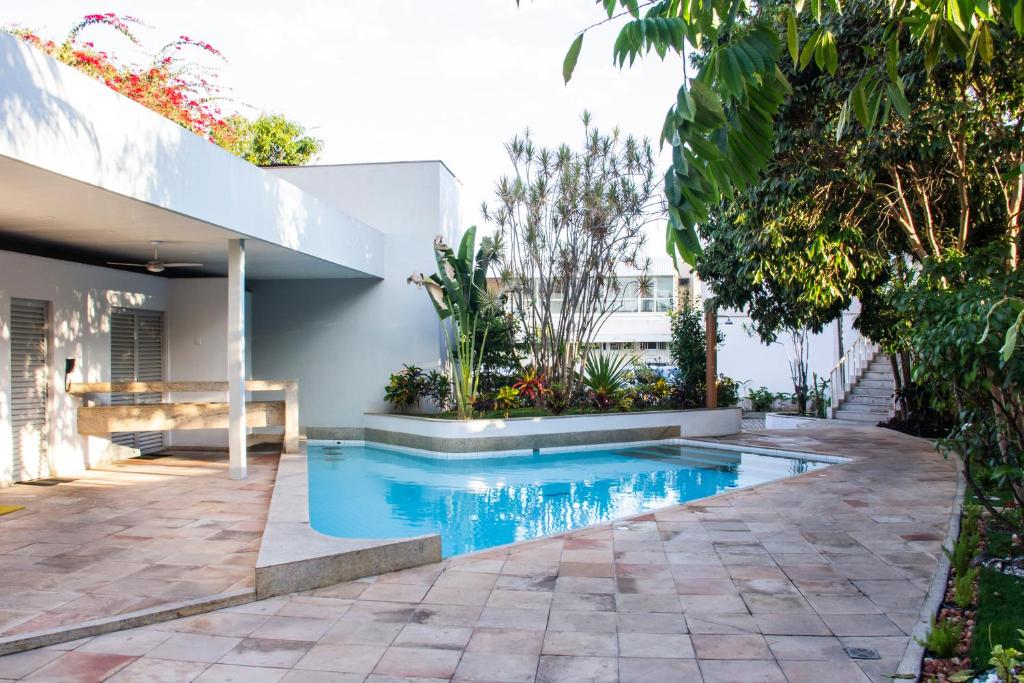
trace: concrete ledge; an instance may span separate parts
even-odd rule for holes
[[[447,454],[459,454],[561,447],[662,440],[683,437],[725,436],[740,433],[742,412],[739,407],[729,408],[555,416],[504,419],[450,420],[421,416],[369,413],[365,415],[365,440],[374,442]]]
[[[241,590],[192,600],[170,603],[147,609],[83,622],[75,625],[13,635],[0,638],[0,656],[132,628],[143,626],[252,602],[257,598],[253,590]]]
[[[792,415],[770,412],[765,414],[765,429],[774,430],[799,429],[812,427],[825,426],[835,426],[835,423],[826,420],[822,418],[817,418],[799,415]]]
[[[318,588],[336,583],[441,561],[441,540],[439,534],[401,539],[353,539],[328,536],[315,531],[310,524],[308,503],[308,465],[305,453],[295,455],[282,455],[255,569],[257,599]]]
[[[932,619],[937,617],[946,594],[947,582],[950,574],[951,562],[944,552],[939,554],[936,570],[932,577],[916,623],[910,635],[909,641],[896,673],[900,677],[912,680],[919,680],[925,652],[924,642],[930,630]],[[957,463],[957,487],[953,504],[950,513],[946,536],[943,542],[945,548],[953,549],[959,536],[966,484],[961,460],[953,455]]]

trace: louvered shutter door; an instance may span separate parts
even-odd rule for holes
[[[163,323],[163,313],[158,311],[136,311],[136,381],[160,381],[164,380],[163,371],[164,344]],[[136,446],[143,453],[150,453],[162,450],[164,446],[164,432],[136,432]],[[161,402],[162,396],[159,392],[150,394],[136,394],[136,404],[149,404]]]
[[[111,334],[111,378],[112,382],[147,381],[162,381],[164,347],[163,312],[119,308],[112,311]],[[120,432],[112,434],[112,441],[123,446],[140,449],[143,454],[161,450],[164,445],[163,432]],[[158,403],[161,399],[161,393],[149,394],[112,394],[111,403],[115,405],[129,405]]]
[[[17,481],[41,477],[49,474],[47,451],[48,432],[47,425],[47,394],[49,373],[47,362],[47,303],[42,301],[11,299],[11,378],[13,461],[13,479]]]

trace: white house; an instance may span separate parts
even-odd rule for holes
[[[10,36],[0,33],[0,483],[74,473],[123,453],[122,448],[230,444],[232,476],[244,476],[246,443],[245,380],[299,380],[301,426],[324,433],[360,426],[364,411],[380,408],[388,373],[408,362],[430,367],[440,361],[440,337],[435,312],[405,280],[409,272],[433,268],[432,239],[439,233],[452,239],[459,234],[458,182],[443,163],[436,161],[265,170],[257,168]],[[227,381],[230,430],[80,435],[76,412],[85,402],[109,399],[71,395],[68,383],[128,381]],[[160,260],[202,264],[150,273],[145,268],[107,267],[108,262],[144,263],[153,258],[153,241],[160,241]],[[210,400],[210,396],[165,394],[141,400]],[[130,404],[140,399],[129,395],[113,398]]]

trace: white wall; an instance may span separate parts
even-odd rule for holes
[[[750,390],[765,386],[772,392],[793,393],[793,384],[789,371],[787,350],[792,355],[793,345],[789,335],[780,335],[776,343],[765,345],[755,333],[748,333],[750,322],[748,316],[724,310],[719,312],[719,329],[725,336],[725,341],[718,353],[718,371],[741,382],[748,381],[739,394],[743,397]],[[819,335],[809,335],[809,372],[816,372],[820,378],[827,379],[838,358],[837,323],[832,323]],[[843,316],[844,330],[844,340],[847,348],[860,334],[851,328],[856,312],[846,311]],[[726,324],[727,320],[734,324]]]
[[[440,233],[454,241],[459,233],[457,181],[439,161],[273,169],[276,173],[385,233],[387,258],[383,280],[359,279],[253,282],[253,376],[262,379],[298,379],[300,384],[300,423],[305,427],[362,427],[364,412],[384,409],[383,393],[389,374],[400,369],[404,362],[427,368],[439,367],[441,352],[438,320],[425,292],[405,282],[413,271],[432,273],[436,267],[431,244]]]
[[[72,381],[110,381],[110,312],[113,307],[127,307],[166,311],[168,302],[168,281],[162,278],[0,251],[0,482],[11,481],[12,446],[10,388],[10,301],[12,297],[50,301],[51,333],[50,337],[49,428],[49,447],[50,463],[54,474],[74,474],[109,457],[107,439],[80,436],[77,432],[76,411],[80,401],[64,391],[64,364],[66,358],[77,358],[77,368],[71,377]]]
[[[167,353],[166,380],[171,381],[227,381],[227,278],[183,278],[168,280]],[[227,430],[182,430],[169,432],[167,443],[176,446],[227,446]],[[225,392],[213,393],[171,393],[167,399],[176,402],[223,402],[227,398]],[[247,378],[254,378],[252,371],[252,299],[247,293],[246,364]]]

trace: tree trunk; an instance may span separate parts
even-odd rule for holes
[[[896,397],[898,397],[898,413],[901,420],[905,421],[908,417],[907,402],[906,396],[902,393],[904,385],[901,376],[899,363],[896,354],[890,354],[890,361],[894,380]]]
[[[718,408],[717,385],[717,315],[715,310],[709,307],[706,311],[705,321],[706,325],[706,392],[706,408]]]

